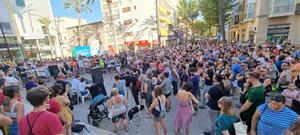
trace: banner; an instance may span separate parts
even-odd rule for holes
[[[90,46],[75,46],[77,47],[73,47],[72,50],[72,57],[78,57],[79,55],[83,56],[90,57],[92,56],[91,51],[91,50]]]

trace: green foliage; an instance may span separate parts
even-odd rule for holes
[[[49,17],[42,17],[37,20],[41,23],[41,24],[47,28],[49,28],[49,26],[51,23],[51,21]]]
[[[89,1],[85,0],[65,0],[64,3],[64,7],[67,9],[74,9],[76,13],[80,13],[84,12],[87,13],[92,11],[90,7],[89,8],[90,4],[94,1],[92,0],[87,0]]]
[[[203,17],[208,26],[210,27],[214,26],[219,25],[219,15],[218,0],[199,0],[200,6],[200,10]],[[228,21],[230,18],[230,13],[233,7],[234,0],[224,0],[224,8],[225,22],[229,22]]]
[[[200,14],[199,4],[197,0],[184,0],[180,1],[178,9],[178,17],[180,18],[178,18],[180,22],[184,23],[186,26],[191,27],[193,23],[193,21],[197,19]]]
[[[207,24],[203,21],[197,20],[195,22],[194,20],[193,26],[193,30],[194,34],[199,35],[204,35],[208,28]]]

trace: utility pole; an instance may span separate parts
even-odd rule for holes
[[[159,4],[158,0],[156,0],[156,4],[155,2],[156,6],[156,19],[157,29],[158,41],[158,45],[161,46],[161,41],[160,30],[159,15]]]
[[[116,44],[115,32],[113,20],[112,7],[111,8],[112,0],[106,0],[106,1],[108,5],[109,10],[110,22],[111,27],[113,34],[113,39],[114,47],[116,48],[117,47]]]
[[[219,24],[220,28],[220,33],[221,31],[223,41],[227,40],[226,39],[226,38],[225,35],[226,37],[225,30],[224,26],[225,24],[225,20],[224,13],[225,15],[224,10],[224,0],[218,0],[219,14],[219,18],[220,26]]]
[[[26,59],[25,54],[25,49],[23,45],[21,37],[19,31],[15,18],[13,14],[13,12],[10,2],[10,0],[6,0],[6,6],[7,6],[11,21],[14,28],[17,40],[17,44],[19,45],[21,53],[22,59],[24,60]]]
[[[4,32],[2,26],[0,22],[0,27],[2,34],[2,35],[4,39],[4,40],[7,50],[10,60],[13,61],[13,60],[9,46],[9,43],[8,45],[7,40]]]

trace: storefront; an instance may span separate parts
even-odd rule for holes
[[[282,24],[280,25],[269,25],[268,30],[267,36],[267,40],[272,41],[279,43],[283,43],[286,39],[288,39],[290,24]]]

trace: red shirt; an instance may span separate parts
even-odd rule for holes
[[[3,105],[3,100],[4,102],[5,97],[3,93],[4,92],[0,92],[0,105]]]
[[[30,113],[26,116],[22,118],[18,124],[19,130],[19,135],[28,135],[29,133],[29,126],[27,122],[27,117],[28,117],[30,125],[32,128],[32,133],[36,135],[56,135],[63,132],[64,129],[59,118],[56,114],[46,111],[41,111],[37,112],[32,112]],[[34,124],[34,122],[35,118],[36,120]],[[40,114],[41,113],[43,114]]]
[[[49,111],[56,114],[56,113],[60,112],[61,108],[61,107],[58,101],[54,98],[50,99],[48,103],[50,106],[50,108],[46,110]]]

